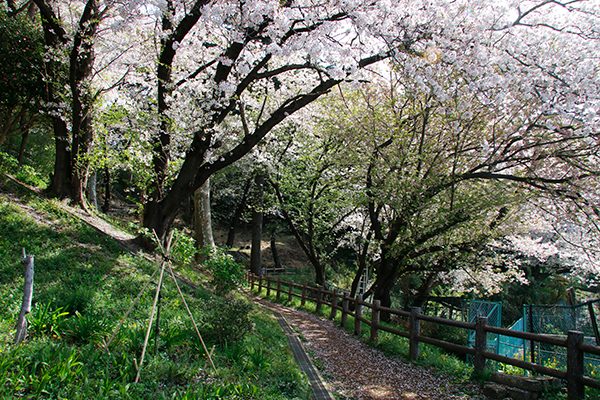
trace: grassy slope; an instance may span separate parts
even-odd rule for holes
[[[243,299],[220,298],[203,288],[200,276],[195,282],[198,288],[185,284],[182,289],[209,347],[215,345],[214,358],[217,371],[213,371],[197,338],[174,285],[169,278],[164,281],[161,303],[161,340],[156,354],[152,336],[139,384],[133,383],[156,285],[152,283],[120,331],[109,353],[101,348],[156,266],[139,255],[133,254],[64,211],[59,202],[23,195],[19,201],[9,197],[4,189],[0,194],[0,351],[0,397],[65,398],[154,398],[306,399],[310,392],[306,378],[295,365],[284,336],[273,317],[250,305],[244,306]],[[20,259],[22,247],[35,256],[34,307],[31,316],[30,338],[20,346],[13,346],[14,327],[21,303],[23,279]],[[253,327],[238,343],[219,343],[223,335],[235,339],[236,334]],[[186,276],[198,276],[189,270],[178,269]]]

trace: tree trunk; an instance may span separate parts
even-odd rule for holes
[[[278,253],[276,245],[276,230],[274,229],[271,236],[270,245],[271,250],[274,262],[274,266],[278,269],[282,268],[282,266]]]
[[[104,202],[102,207],[102,211],[107,214],[110,209],[111,189],[110,181],[111,183],[111,178],[110,169],[107,167],[105,167],[105,183],[104,198]]]
[[[67,127],[64,121],[58,117],[52,117],[54,131],[55,149],[55,153],[54,172],[51,177],[51,183],[49,189],[50,194],[59,198],[65,198],[70,196],[71,168],[71,158],[70,143],[68,139]]]
[[[213,235],[211,216],[210,195],[210,178],[203,185],[194,192],[194,222],[196,246],[198,251],[197,256],[197,261],[205,261],[205,259],[202,255],[203,251],[208,248],[212,251],[215,247]]]
[[[98,210],[97,189],[97,172],[95,171],[88,177],[87,188],[87,197],[89,202],[95,210]]]
[[[263,214],[263,201],[264,179],[264,175],[260,172],[258,172],[255,177],[255,184],[252,219],[252,235],[251,258],[251,272],[256,275],[261,275],[261,248],[262,236]]]
[[[248,193],[251,187],[252,182],[252,178],[248,178],[245,184],[243,193],[241,198],[237,206],[234,214],[230,223],[228,235],[226,243],[226,247],[233,247],[235,239],[235,230],[239,224],[241,217],[246,206]]]
[[[380,300],[382,307],[391,308],[391,291],[395,284],[398,268],[398,264],[394,259],[387,255],[385,251],[382,251],[382,256],[380,264],[377,270],[376,278],[374,286],[365,294],[365,298],[369,292],[373,292],[374,300]],[[390,316],[389,312],[381,312],[381,321],[390,321]]]
[[[85,208],[85,202],[84,191],[87,179],[87,156],[94,138],[92,111],[94,100],[91,87],[91,81],[95,59],[94,46],[94,41],[99,23],[100,13],[96,0],[88,0],[79,22],[79,29],[73,39],[73,46],[70,56],[70,62],[69,79],[72,97],[72,133],[71,154],[72,158],[71,193],[71,198]]]
[[[54,169],[48,191],[51,195],[61,198],[69,197],[70,193],[71,167],[71,150],[68,129],[66,123],[60,115],[60,111],[56,108],[51,110],[50,117],[52,122],[55,145],[55,156]],[[44,39],[46,46],[53,49],[57,49],[65,43],[64,35],[64,31],[54,25],[57,19],[48,6],[41,0],[34,1],[39,7],[44,33]],[[46,69],[49,77],[46,81],[45,94],[47,104],[58,104],[60,101],[60,95],[56,94],[59,75],[60,64],[51,58],[46,63]]]
[[[30,131],[28,127],[23,133],[18,157],[18,163],[21,164],[23,160],[25,151],[25,145],[29,135]]]
[[[412,307],[418,307],[425,311],[425,307],[427,304],[427,299],[430,295],[432,291],[437,285],[439,283],[437,280],[438,272],[432,272],[427,274],[424,280],[418,289],[416,297],[412,303]]]

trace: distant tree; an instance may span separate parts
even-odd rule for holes
[[[359,229],[348,222],[350,216],[356,216],[356,193],[348,177],[353,172],[350,166],[340,165],[337,155],[343,145],[339,138],[326,132],[307,132],[299,128],[292,139],[280,141],[279,145],[271,145],[270,149],[273,159],[270,164],[271,168],[269,181],[275,191],[279,206],[279,211],[298,244],[309,260],[315,272],[315,280],[318,285],[326,285],[326,268],[333,260],[337,251],[351,238],[350,232]]]

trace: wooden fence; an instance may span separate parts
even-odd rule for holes
[[[419,343],[425,343],[463,354],[468,354],[474,356],[474,369],[476,374],[484,373],[487,359],[496,361],[549,376],[561,379],[567,382],[568,400],[584,400],[586,386],[600,389],[600,381],[584,376],[584,353],[600,356],[600,347],[584,343],[584,333],[577,331],[569,331],[566,338],[516,331],[487,325],[487,317],[478,317],[475,324],[424,315],[418,307],[411,307],[410,312],[382,307],[378,299],[371,303],[363,301],[361,294],[353,298],[346,293],[339,293],[336,289],[329,291],[321,287],[316,288],[291,282],[283,282],[280,278],[274,279],[268,276],[256,276],[249,273],[246,278],[252,292],[256,285],[260,293],[265,288],[267,297],[271,295],[271,291],[275,291],[277,301],[281,301],[281,296],[286,296],[289,302],[295,297],[300,299],[301,305],[305,305],[306,301],[316,302],[316,314],[320,313],[323,305],[331,307],[330,319],[334,319],[338,311],[341,312],[341,325],[346,326],[349,316],[354,317],[354,334],[361,336],[363,323],[370,327],[370,341],[377,342],[380,330],[409,339],[409,358],[415,360],[419,358]],[[538,364],[496,354],[487,350],[487,333],[502,335],[566,348],[567,358],[566,371],[548,367]],[[473,348],[421,335],[420,321],[471,330],[475,330],[475,344]],[[380,324],[380,312],[384,312],[406,319],[408,327],[407,331]],[[370,319],[365,317],[369,311],[364,308],[370,309]]]

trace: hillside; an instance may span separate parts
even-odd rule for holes
[[[276,399],[308,398],[310,392],[306,378],[297,367],[287,346],[286,339],[274,318],[237,295],[215,295],[209,276],[187,265],[175,265],[179,285],[204,341],[212,352],[213,370],[172,278],[165,272],[159,305],[160,328],[157,342],[153,323],[138,383],[134,383],[141,358],[148,321],[154,299],[157,279],[149,279],[159,264],[156,260],[127,246],[131,235],[104,221],[98,228],[117,236],[117,241],[81,219],[79,214],[61,202],[43,198],[6,180],[0,187],[0,295],[3,306],[0,311],[0,397],[65,398],[71,399],[88,398],[195,398]],[[28,339],[22,345],[13,345],[15,321],[21,306],[23,279],[20,261],[22,248],[35,257],[35,277],[33,302]],[[151,282],[127,318],[123,318],[147,281]],[[117,332],[108,349],[104,349],[113,332]],[[95,217],[95,225],[102,220]],[[122,327],[115,331],[122,319]]]

